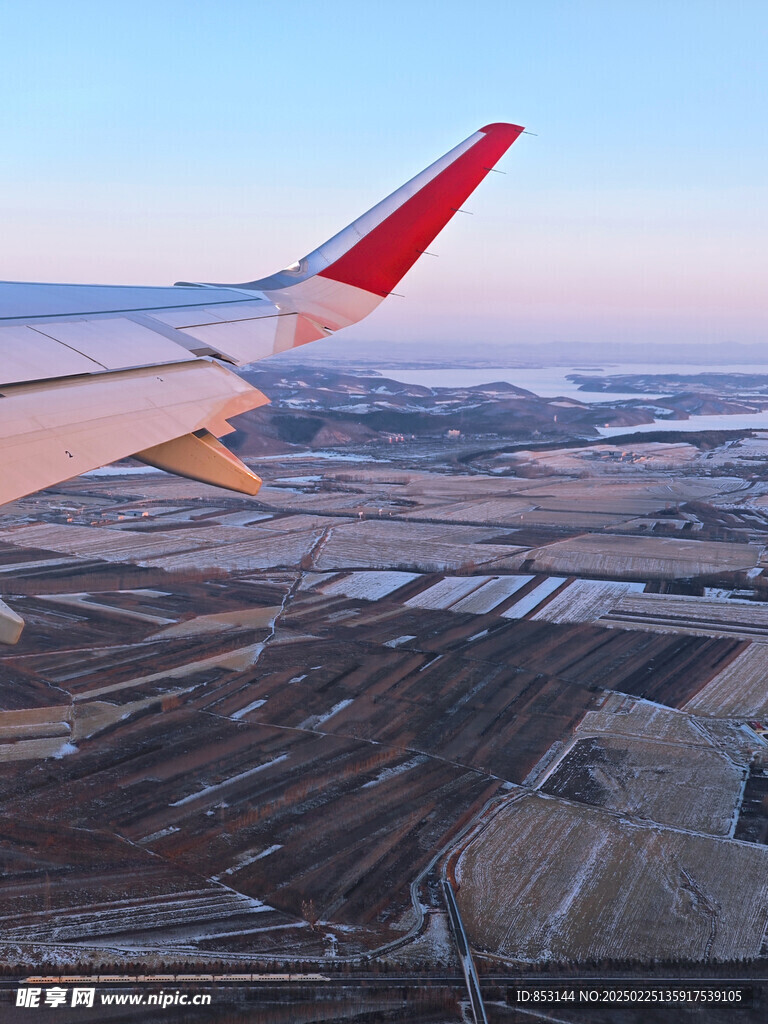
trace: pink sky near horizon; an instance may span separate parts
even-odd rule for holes
[[[686,2],[545,0],[532,11],[498,0],[478,0],[470,15],[457,1],[355,5],[349,0],[330,0],[326,7],[295,0],[291,15],[234,0],[225,10],[165,0],[105,9],[91,0],[75,0],[65,8],[48,0],[13,10],[6,26],[6,56],[0,74],[7,101],[4,129],[2,279],[130,284],[249,280],[272,273],[308,252],[484,123],[504,119],[527,124],[538,137],[522,136],[469,202],[473,217],[456,216],[433,246],[441,258],[421,260],[398,287],[406,299],[389,299],[366,321],[348,330],[350,339],[406,338],[429,346],[435,339],[609,341],[760,343],[768,334],[768,296],[764,271],[768,226],[766,113],[768,8],[748,0],[728,11],[716,2],[700,0],[694,19]]]

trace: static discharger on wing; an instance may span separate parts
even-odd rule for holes
[[[461,206],[524,129],[516,125],[495,122],[480,129],[296,264],[267,278],[236,284],[179,283],[171,287],[157,287],[0,283],[0,350],[2,354],[0,420],[3,442],[0,454],[0,505],[130,455],[169,472],[250,495],[256,494],[262,481],[217,439],[233,431],[229,419],[267,403],[268,398],[230,370],[327,336],[364,318],[387,296],[456,212],[468,213]],[[0,606],[0,641],[14,643],[24,624],[13,612]]]

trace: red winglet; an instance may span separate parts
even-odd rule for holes
[[[480,138],[435,177],[328,267],[320,271],[319,275],[382,296],[387,295],[404,275],[500,158],[524,130],[521,126],[497,122],[479,129]]]

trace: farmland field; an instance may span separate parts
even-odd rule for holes
[[[457,863],[459,902],[475,946],[521,962],[598,957],[723,959],[758,956],[768,913],[768,847],[762,845],[768,619],[768,524],[758,460],[768,456],[768,439],[614,445],[525,440],[526,452],[507,451],[504,439],[425,442],[366,441],[357,451],[282,449],[252,466],[266,481],[256,500],[155,473],[83,477],[8,506],[0,547],[0,596],[27,621],[18,645],[0,649],[0,805],[4,820],[0,921],[8,942],[49,944],[62,962],[103,949],[127,957],[177,957],[199,964],[219,956],[313,962],[365,956],[386,967],[425,960],[430,970],[454,955],[439,878]]]
[[[736,766],[731,758],[713,748],[691,747],[666,741],[606,735],[579,739],[558,767],[541,788],[543,792],[617,811],[634,819],[644,819],[716,835],[729,835],[734,823],[747,766]]]
[[[646,961],[653,958],[730,959],[758,955],[768,917],[768,849],[663,828],[634,826],[607,813],[532,795],[503,807],[463,853],[456,868],[459,904],[471,939],[479,948],[513,960],[572,959],[583,961],[593,957],[631,958]]]
[[[753,643],[728,665],[684,705],[685,709],[695,714],[729,716],[736,715],[763,719],[768,713],[768,644]]]

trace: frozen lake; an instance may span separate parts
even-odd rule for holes
[[[509,367],[467,368],[462,367],[412,370],[382,369],[380,374],[407,383],[419,384],[429,387],[461,387],[505,381],[544,397],[570,397],[589,404],[639,398],[651,400],[662,396],[653,394],[581,391],[567,376],[576,373],[603,377],[619,375],[679,374],[692,375],[703,373],[768,374],[768,364],[713,365],[671,364],[657,365],[620,363],[595,366],[580,364],[570,366],[522,368]],[[741,429],[768,429],[768,410],[754,414],[692,416],[686,420],[657,420],[652,423],[625,427],[599,428],[601,434],[606,437],[638,432],[653,432],[661,429],[685,431]]]
[[[632,364],[604,364],[597,366],[582,363],[569,366],[547,367],[508,367],[466,368],[462,367],[431,369],[382,369],[378,371],[383,376],[407,383],[419,384],[429,387],[443,387],[452,388],[504,381],[546,397],[571,397],[586,403],[597,403],[608,400],[635,399],[639,398],[652,399],[660,395],[649,394],[581,391],[567,376],[574,373],[605,377],[619,375],[679,374],[692,375],[703,373],[768,374],[768,364],[725,366],[673,364],[667,365]]]
[[[657,420],[652,423],[621,427],[597,428],[602,436],[609,437],[634,433],[644,433],[662,430],[669,430],[691,432],[706,430],[753,429],[758,430],[768,430],[768,409],[754,414],[714,415],[692,416],[686,420]]]

